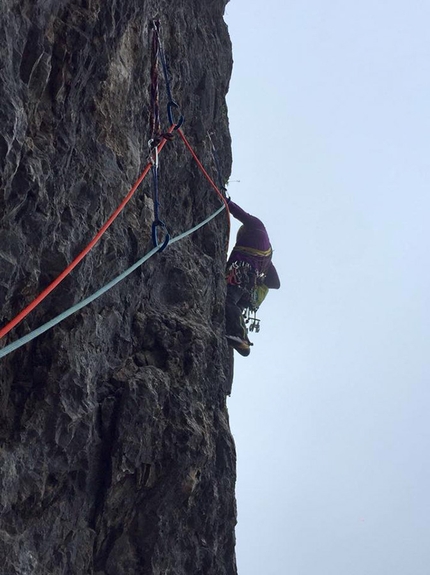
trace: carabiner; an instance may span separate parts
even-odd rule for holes
[[[174,124],[174,130],[178,130],[182,125],[184,121],[184,116],[180,113],[179,106],[174,100],[170,100],[167,105],[167,110],[169,121],[172,127]],[[179,111],[179,118],[177,122],[174,121],[173,116],[172,110],[173,108]]]
[[[170,235],[167,230],[166,225],[160,220],[155,220],[152,224],[152,239],[154,247],[159,247],[160,252],[166,248],[170,241]],[[158,239],[157,228],[160,227],[165,233],[163,244],[159,244]]]

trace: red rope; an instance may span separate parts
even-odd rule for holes
[[[205,169],[201,162],[194,151],[187,139],[180,128],[177,131],[188,149],[192,155],[198,166],[217,194],[226,207],[226,211],[228,223],[228,238],[230,234],[230,214],[227,201],[216,185],[213,180]]]
[[[152,163],[149,161],[145,168],[128,193],[118,207],[90,242],[56,279],[50,284],[26,307],[12,320],[3,327],[0,331],[0,339],[8,333],[19,323],[49,295],[82,260],[91,250],[110,226],[133,196],[139,186],[150,170]],[[227,201],[218,188],[200,161],[181,129],[177,131],[202,172],[225,206],[227,215],[228,222],[229,236],[230,232],[230,215]],[[158,146],[158,154],[162,150],[167,140],[165,137]],[[176,126],[172,125],[166,134],[171,134],[174,130]]]
[[[47,297],[80,262],[89,252],[99,240],[105,232],[110,226],[134,194],[139,186],[150,170],[153,163],[149,162],[128,193],[118,207],[90,242],[60,275],[50,284],[26,307],[12,320],[0,330],[0,339],[4,336],[20,322]],[[158,146],[158,154],[162,150],[167,140],[164,138]],[[174,130],[175,126],[171,126],[168,131],[169,134]]]

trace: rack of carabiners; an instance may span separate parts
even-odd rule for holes
[[[248,307],[244,309],[243,314],[244,322],[249,327],[249,331],[258,333],[260,330],[260,319],[256,316],[259,306],[257,302],[257,291],[256,287],[257,287],[259,281],[264,279],[264,274],[259,274],[256,279],[256,286],[251,290],[250,297],[250,301]]]

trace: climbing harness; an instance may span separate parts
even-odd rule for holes
[[[245,324],[249,324],[249,331],[260,332],[260,319],[257,318],[256,314],[261,304],[265,298],[269,289],[263,282],[267,274],[257,272],[249,262],[241,261],[233,261],[227,269],[226,274],[226,280],[227,284],[240,287],[243,291],[242,302],[244,307],[242,313]]]
[[[226,274],[226,278],[227,284],[236,285],[240,286],[244,288],[254,283],[254,277],[255,273],[252,267],[248,262],[242,261],[235,261],[230,264],[227,270]]]
[[[247,254],[258,258],[266,258],[271,257],[273,252],[271,247],[267,250],[259,250],[255,248],[244,246],[237,245],[233,248],[235,252],[239,252],[243,254]]]

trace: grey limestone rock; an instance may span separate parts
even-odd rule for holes
[[[105,295],[33,341],[0,360],[0,572],[4,575],[235,575],[235,451],[224,397],[230,390],[231,358],[224,339],[224,272],[228,227],[224,212],[199,231],[159,253]],[[231,165],[230,139],[225,99],[232,66],[231,44],[223,17],[225,0],[2,0],[0,7],[0,326],[5,325],[43,290],[89,242],[122,200],[148,161],[151,18],[160,19],[173,93],[185,117],[184,132],[206,167],[215,175],[208,132],[214,134],[224,178],[229,176]],[[146,178],[134,197],[91,252],[49,296],[1,341],[0,347],[21,337],[106,284],[152,248],[150,233],[153,211],[150,178]],[[214,212],[221,204],[177,134],[160,153],[160,211],[172,237],[186,230]],[[165,84],[160,74],[160,107],[163,125],[167,129]]]

